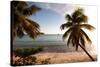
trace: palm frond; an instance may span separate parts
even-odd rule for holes
[[[24,9],[23,12],[24,17],[25,16],[29,16],[35,13],[40,10],[42,10],[40,8],[34,5],[33,5],[29,7]]]
[[[63,24],[60,26],[61,31],[62,30],[64,29],[72,26],[72,23],[70,22],[68,22]]]
[[[22,17],[18,12],[14,12],[16,13],[12,14],[11,21],[12,19],[12,25],[13,31],[13,35],[14,39],[16,36],[21,37],[24,35],[21,24],[21,22],[25,22],[24,21],[23,15]]]
[[[68,20],[66,21],[72,21],[72,19],[71,15],[67,14],[65,18]]]
[[[15,38],[15,36],[22,37],[26,32],[30,37],[34,38],[38,35],[40,34],[40,29],[38,28],[40,28],[39,24],[25,17],[28,16],[29,16],[35,13],[40,10],[40,8],[35,6],[36,5],[29,6],[27,2],[23,1],[12,1],[11,3],[12,11],[11,9],[12,13],[11,14],[12,18],[11,16],[12,21],[13,33],[12,33]]]
[[[20,26],[19,25],[17,31],[16,29],[17,35],[19,38],[20,38],[24,36],[25,35],[23,31],[23,28]]]
[[[73,21],[74,20],[76,20],[76,18],[82,15],[83,15],[83,9],[79,8],[75,10],[72,14]]]
[[[67,45],[68,47],[72,39],[72,35],[71,32],[68,38]]]
[[[24,23],[23,21],[23,26],[25,31],[28,35],[34,39],[35,38],[40,34],[40,32],[38,24],[33,21],[29,20],[28,18],[27,21],[26,19]],[[32,23],[33,22],[33,25]]]
[[[40,27],[40,25],[38,23],[27,18],[26,19],[27,21],[35,27],[39,29]]]
[[[89,24],[80,24],[80,27],[86,29],[90,30],[90,31],[95,29],[96,28]]]
[[[71,31],[72,31],[72,28],[69,28],[63,35],[63,39],[66,39]]]
[[[86,33],[81,29],[81,32],[82,34],[91,45],[92,42],[91,40]]]
[[[72,30],[72,28],[69,28],[63,35],[63,39],[65,40],[68,36],[69,34]]]
[[[78,17],[77,17],[75,21],[79,23],[87,23],[88,21],[88,17],[86,15],[82,15]]]
[[[16,6],[20,7],[24,7],[23,8],[28,6],[27,2],[23,1],[14,1],[16,3],[17,2],[19,4]]]
[[[85,47],[85,41],[83,36],[81,36],[79,40],[80,40],[80,44],[83,45],[84,49]]]
[[[27,6],[27,3],[24,1],[11,1],[11,4],[15,7],[19,6],[23,6],[23,7]]]
[[[26,2],[22,1],[12,1],[13,7],[15,8],[15,12],[16,10],[21,13],[22,13],[25,7],[29,6],[28,5]]]

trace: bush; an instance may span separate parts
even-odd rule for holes
[[[44,50],[43,49],[42,47],[37,47],[39,48],[19,48],[15,50],[14,51],[15,54],[20,57],[25,57],[29,56],[33,54],[35,54]]]
[[[41,47],[37,47],[39,48],[19,48],[15,50],[14,51],[15,56],[17,56],[21,58],[16,61],[13,61],[13,65],[17,66],[24,65],[31,65],[35,64],[36,57],[32,56],[29,55],[35,54],[43,50],[43,48]]]

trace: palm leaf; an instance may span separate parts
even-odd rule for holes
[[[67,43],[67,45],[68,47],[72,39],[72,34],[70,33]]]
[[[86,29],[90,30],[90,31],[94,29],[95,29],[92,25],[88,24],[80,24],[80,27]]]
[[[72,18],[68,13],[65,18],[69,21],[72,21]]]
[[[33,5],[29,7],[24,9],[23,12],[24,17],[25,16],[29,16],[35,13],[40,10],[42,10],[34,5]]]
[[[26,19],[27,21],[35,27],[39,29],[40,27],[40,25],[38,23],[27,18]]]
[[[77,17],[75,21],[79,23],[87,23],[88,21],[88,17],[84,15],[80,15],[82,16]]]
[[[92,42],[86,33],[81,29],[81,33],[86,39],[89,43],[93,43]]]
[[[28,4],[26,2],[22,1],[13,1],[14,4],[13,5],[15,9],[16,12],[16,10],[22,14],[23,11],[26,6],[27,8]]]
[[[15,7],[21,6],[26,7],[28,4],[26,2],[22,1],[11,1],[11,4]]]
[[[63,24],[60,26],[61,31],[62,30],[64,29],[72,26],[72,23],[70,22],[68,22]]]
[[[17,31],[17,36],[20,38],[24,36],[25,35],[23,31],[23,29],[20,25],[16,31]]]
[[[32,21],[28,19],[26,19],[24,23],[23,21],[23,26],[25,31],[28,35],[34,39],[36,37],[40,34],[40,32],[38,24],[33,21]],[[32,24],[32,22],[33,22],[33,23]]]
[[[85,49],[85,41],[83,36],[81,36],[80,39],[80,44],[84,46]]]
[[[82,15],[83,15],[83,9],[79,8],[77,9],[72,13],[72,17],[75,23],[76,18]]]
[[[15,38],[15,36],[22,37],[23,36],[25,32],[31,37],[34,38],[41,33],[40,32],[39,26],[40,28],[39,24],[38,24],[35,22],[25,17],[28,16],[29,16],[35,13],[41,9],[35,6],[36,5],[29,6],[28,3],[27,3],[23,1],[12,1],[11,4],[12,9],[10,10],[12,11],[11,14],[12,17],[11,18],[13,30],[13,33],[12,33]]]
[[[66,39],[71,31],[72,31],[72,28],[69,28],[63,35],[63,39]]]

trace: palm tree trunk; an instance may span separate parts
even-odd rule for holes
[[[79,45],[89,57],[92,61],[96,61],[94,59],[87,51],[83,46],[79,44]]]

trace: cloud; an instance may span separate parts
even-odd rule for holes
[[[45,5],[45,7],[43,8],[54,10],[52,11],[56,11],[56,12],[61,14],[64,15],[67,13],[71,12],[74,8],[75,6],[67,4],[59,4],[51,3],[47,3],[43,5]]]
[[[75,7],[75,5],[67,4],[62,4],[58,3],[60,4],[56,3],[46,3],[34,2],[35,5],[41,8],[45,9],[49,9],[61,14],[64,15],[67,13],[71,13]]]

